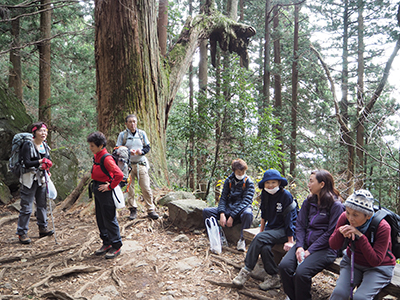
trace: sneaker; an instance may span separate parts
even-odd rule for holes
[[[100,249],[96,250],[94,254],[97,255],[102,255],[106,253],[112,246],[110,245],[103,245]]]
[[[154,220],[156,220],[160,217],[159,216],[155,211],[152,211],[148,212],[148,217]]]
[[[240,239],[237,244],[237,250],[240,251],[244,252],[246,249],[245,241],[244,239]]]
[[[131,208],[130,209],[130,214],[129,219],[132,220],[136,219],[137,217],[137,208],[135,207]]]
[[[46,236],[50,236],[54,234],[54,231],[52,230],[48,230],[47,227],[43,226],[39,226],[39,237],[41,238]]]
[[[243,287],[244,283],[247,281],[249,274],[250,276],[250,271],[248,271],[244,268],[242,268],[237,276],[233,279],[232,284],[236,286],[237,287]]]
[[[31,239],[25,234],[21,235],[19,235],[19,239],[20,243],[25,244],[29,244],[31,243]]]
[[[105,256],[106,259],[112,259],[118,256],[121,252],[121,248],[117,249],[113,248],[112,246],[108,251]]]
[[[281,284],[280,280],[280,276],[277,274],[276,274],[267,279],[263,282],[259,284],[259,288],[262,290],[266,291],[267,290],[280,288]]]

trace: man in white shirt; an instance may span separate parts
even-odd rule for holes
[[[130,186],[128,191],[127,206],[130,210],[130,217],[131,221],[137,217],[137,204],[135,200],[134,187],[135,178],[137,179],[142,192],[148,216],[153,219],[158,219],[159,217],[155,210],[155,206],[153,202],[153,198],[152,191],[150,187],[150,179],[148,173],[148,162],[145,156],[150,150],[150,143],[145,132],[137,128],[137,118],[135,114],[131,114],[126,117],[125,122],[127,129],[120,133],[117,140],[116,146],[126,146],[130,151],[130,161],[132,168],[130,175]]]

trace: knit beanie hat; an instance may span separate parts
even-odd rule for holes
[[[344,206],[361,212],[371,217],[374,213],[374,198],[368,190],[362,189],[356,191],[345,200]]]
[[[280,186],[285,187],[288,183],[287,179],[281,176],[280,172],[274,169],[270,169],[264,172],[263,178],[258,184],[259,188],[262,189],[264,188],[264,183],[269,180],[277,180],[281,181],[281,182]]]

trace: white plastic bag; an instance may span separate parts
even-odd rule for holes
[[[220,236],[219,227],[217,221],[214,217],[210,217],[205,220],[205,226],[206,226],[209,239],[210,243],[210,251],[216,254],[220,254],[222,251],[221,241]]]
[[[116,208],[119,209],[125,207],[125,201],[123,193],[121,188],[118,184],[112,191],[112,195],[114,202]]]
[[[48,176],[47,178],[48,182],[47,183],[47,189],[48,197],[49,199],[53,199],[53,200],[57,198],[57,191],[54,184],[50,178]]]

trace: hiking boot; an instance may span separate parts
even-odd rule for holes
[[[102,255],[106,253],[112,246],[110,245],[103,245],[100,249],[96,250],[94,254],[97,255]]]
[[[108,251],[105,256],[106,259],[112,259],[118,256],[121,252],[121,248],[117,249],[113,248],[112,246]]]
[[[246,270],[243,266],[238,275],[233,279],[232,284],[236,286],[237,287],[243,287],[244,284],[247,280],[251,272]]]
[[[131,208],[130,209],[130,214],[129,219],[132,220],[136,219],[137,217],[137,208],[135,207]]]
[[[48,230],[47,227],[43,226],[39,226],[39,237],[41,238],[46,236],[50,236],[54,234],[54,231],[52,230]]]
[[[238,243],[237,244],[237,250],[240,251],[244,252],[246,249],[245,240],[243,239],[239,239]]]
[[[280,280],[280,276],[277,274],[276,274],[267,279],[263,282],[259,284],[259,288],[262,290],[266,291],[267,290],[280,288],[281,284]]]
[[[20,243],[25,244],[29,244],[31,243],[31,239],[25,234],[21,235],[19,235],[19,239]]]
[[[156,220],[160,217],[159,216],[155,211],[150,211],[152,212],[148,212],[148,217],[154,220]]]

